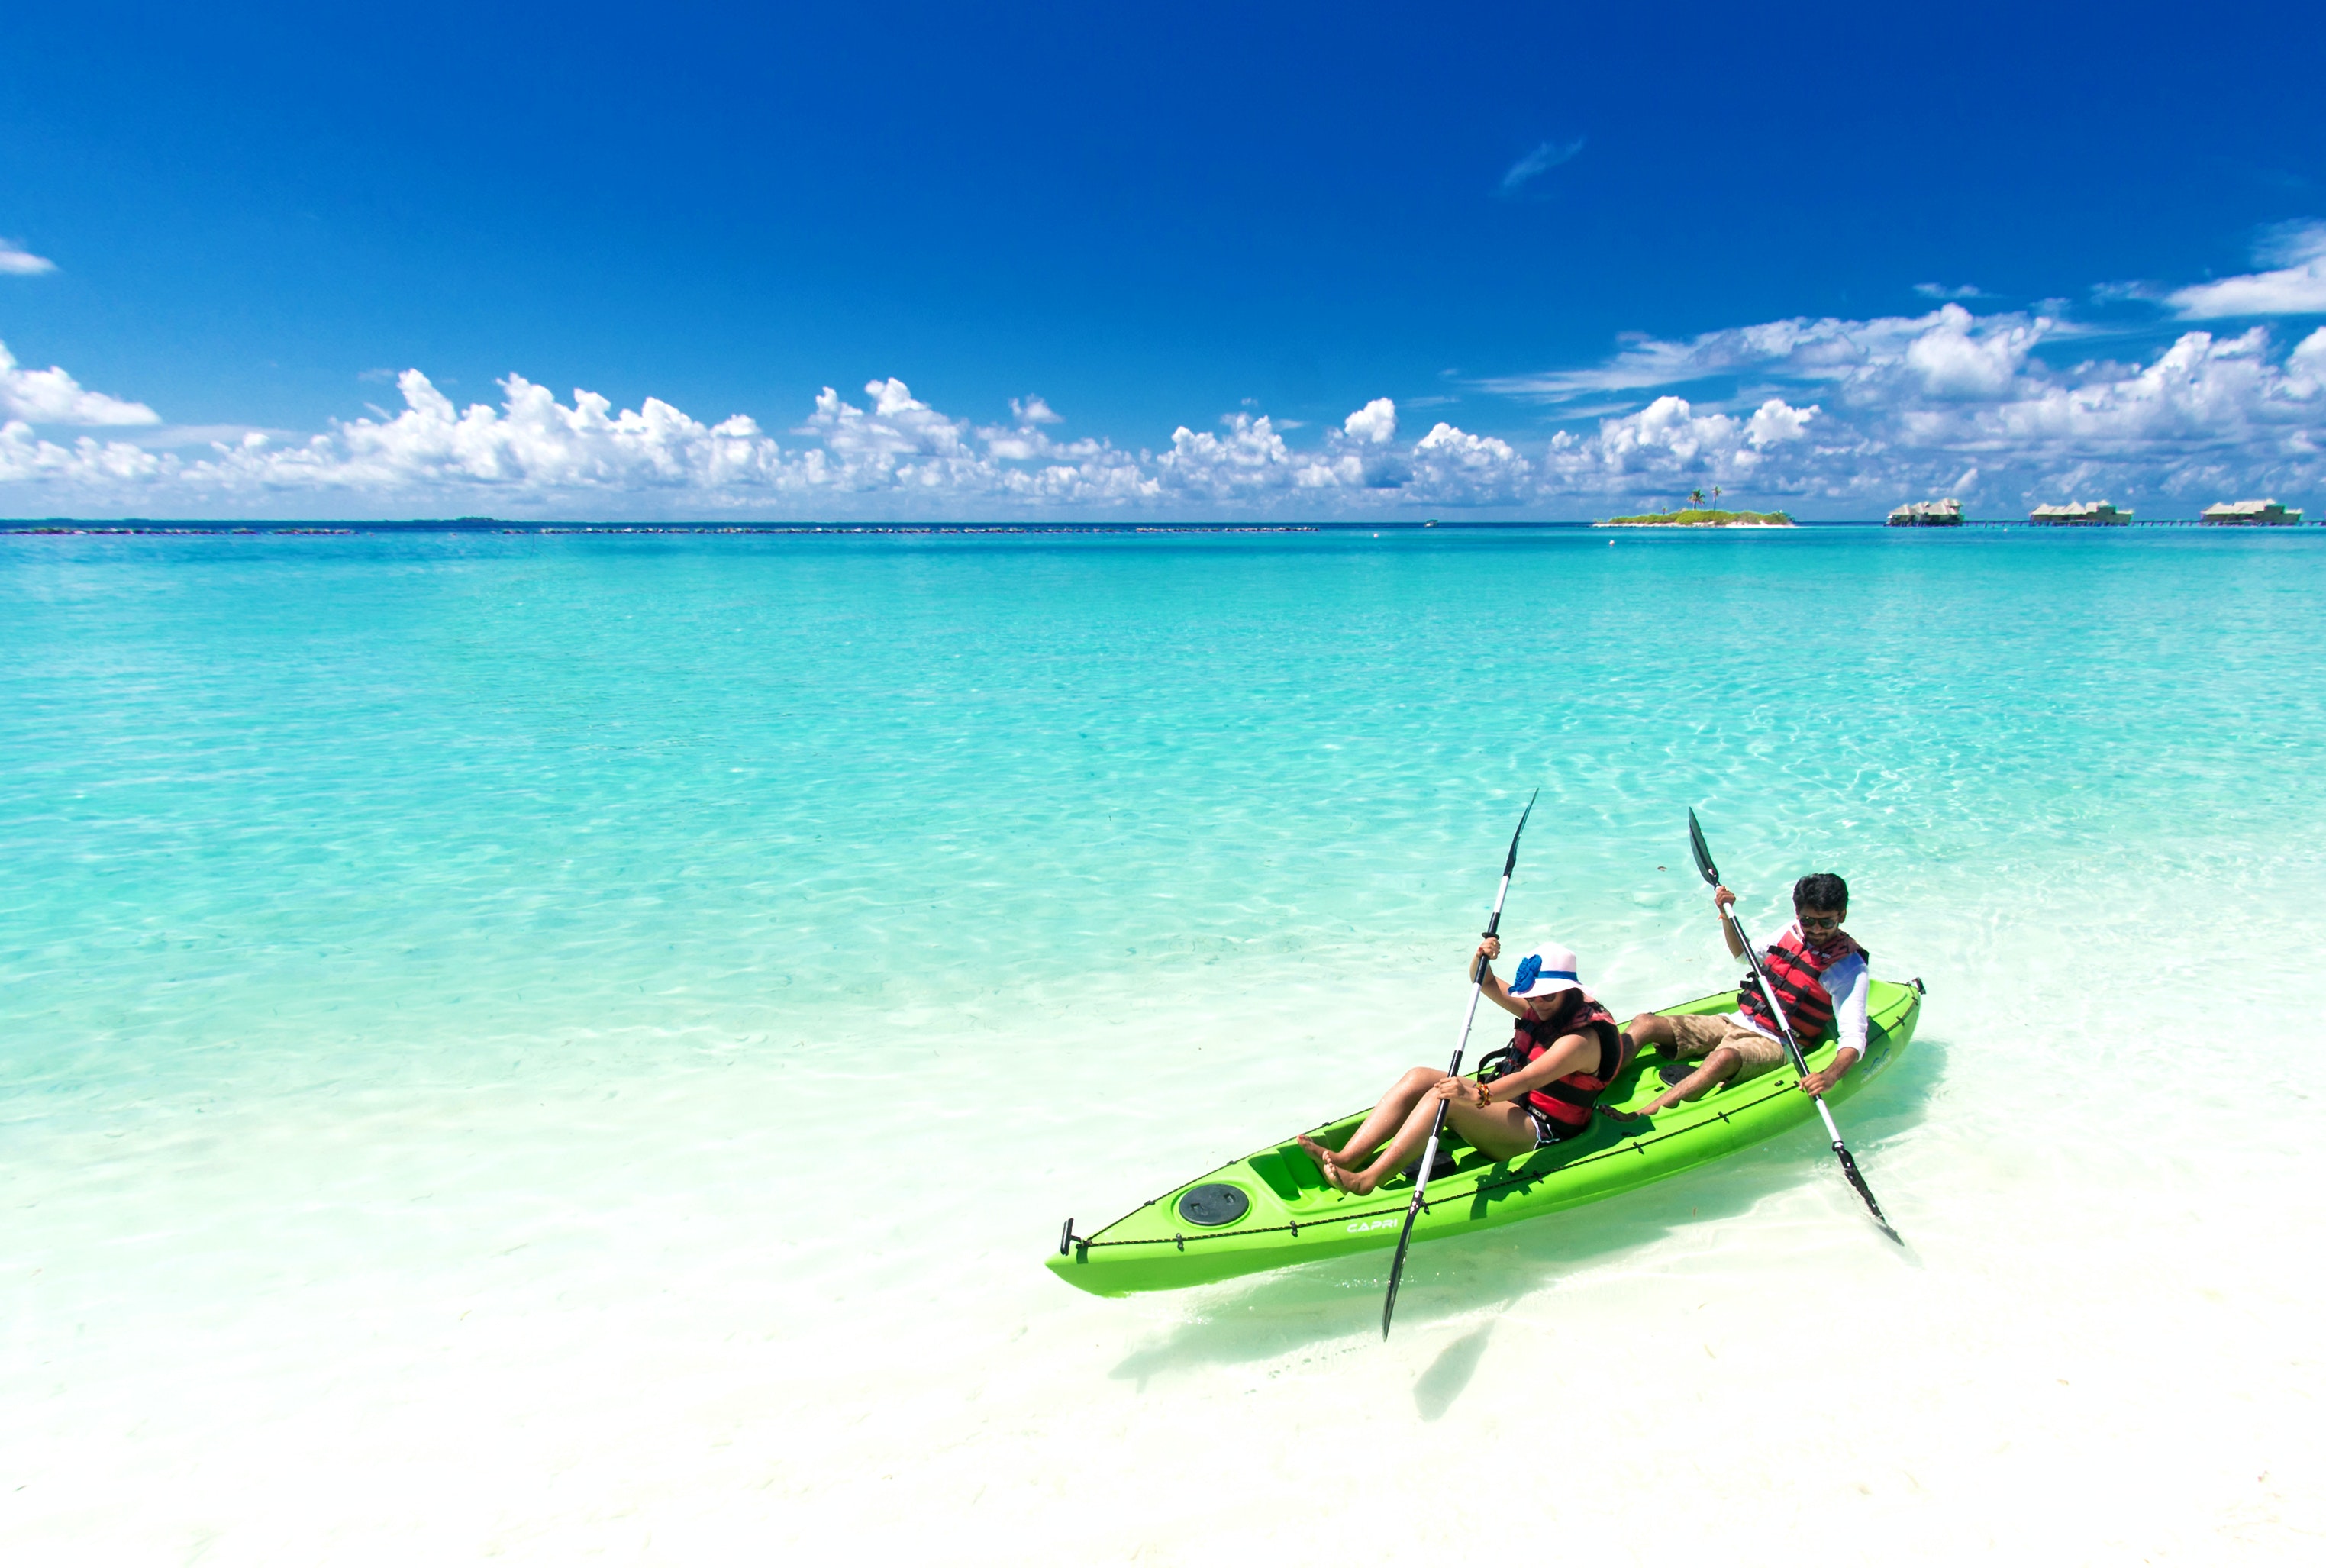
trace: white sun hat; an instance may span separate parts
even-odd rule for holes
[[[1570,949],[1554,942],[1545,941],[1520,950],[1508,993],[1514,998],[1543,997],[1568,990],[1580,989],[1577,956]]]

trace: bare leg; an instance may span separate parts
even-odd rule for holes
[[[1361,1196],[1372,1192],[1382,1182],[1418,1157],[1428,1139],[1438,1102],[1432,1098],[1424,1098],[1412,1106],[1398,1132],[1371,1162],[1360,1169],[1344,1167],[1327,1170],[1326,1180],[1342,1190]],[[1432,1085],[1445,1075],[1432,1078]]]
[[[1670,1087],[1642,1108],[1641,1115],[1651,1115],[1683,1100],[1693,1100],[1733,1077],[1743,1060],[1734,1049],[1722,1045],[1710,1052],[1698,1069],[1679,1082]]]
[[[1653,1013],[1641,1013],[1633,1019],[1625,1031],[1639,1048],[1652,1044],[1661,1049],[1667,1056],[1678,1057],[1677,1032],[1670,1019]]]
[[[1327,1174],[1328,1181],[1356,1195],[1369,1194],[1388,1178],[1412,1163],[1426,1147],[1437,1101],[1425,1092],[1445,1075],[1433,1075],[1394,1137],[1363,1169],[1352,1169],[1344,1151],[1343,1169]],[[1517,1103],[1501,1103],[1483,1108],[1458,1099],[1447,1103],[1447,1119],[1462,1137],[1493,1159],[1507,1159],[1532,1149],[1536,1141],[1532,1122]],[[1565,1039],[1530,1068],[1545,1067],[1544,1079],[1565,1076],[1596,1059],[1597,1040],[1577,1036]]]
[[[1446,1075],[1436,1069],[1417,1066],[1400,1077],[1338,1152],[1329,1149],[1304,1134],[1296,1136],[1298,1143],[1317,1162],[1326,1181],[1335,1186],[1343,1184],[1335,1180],[1336,1171],[1364,1163],[1368,1156],[1408,1119],[1416,1103]]]

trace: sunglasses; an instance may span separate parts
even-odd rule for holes
[[[1804,931],[1835,931],[1839,929],[1844,917],[1840,915],[1818,916],[1797,912],[1798,920]]]

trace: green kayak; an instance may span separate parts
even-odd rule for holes
[[[1298,1144],[1287,1139],[1189,1181],[1088,1237],[1075,1235],[1071,1219],[1050,1268],[1069,1283],[1103,1296],[1179,1288],[1394,1245],[1411,1199],[1411,1175],[1401,1173],[1363,1199],[1330,1188]],[[1418,1243],[1549,1214],[1645,1186],[1816,1119],[1815,1107],[1789,1066],[1636,1122],[1597,1116],[1588,1132],[1514,1160],[1496,1162],[1448,1135],[1413,1236]],[[1866,1058],[1827,1096],[1833,1104],[1847,1099],[1889,1067],[1911,1043],[1920,1014],[1920,985],[1873,981]],[[1610,1087],[1602,1103],[1626,1110],[1645,1104],[1662,1086],[1652,1069],[1666,1059],[1651,1050]],[[1309,1137],[1337,1149],[1363,1119],[1363,1110],[1309,1131]],[[1661,1011],[1704,1015],[1735,1011],[1734,991]],[[1829,1043],[1809,1056],[1812,1069],[1828,1064],[1837,1047]]]

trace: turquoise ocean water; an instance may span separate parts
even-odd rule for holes
[[[2316,1260],[2326,1216],[2318,1091],[2326,537],[2187,530],[1620,534],[1567,529],[1222,536],[0,537],[0,1172],[10,1215],[0,1300],[0,1550],[10,1562],[761,1562],[788,1551],[918,1551],[946,1562],[1334,1562],[1391,1539],[1487,1551],[1536,1535],[1613,1561],[1927,1562],[2044,1552],[2075,1562],[2307,1558],[2326,1529]],[[1391,1344],[1378,1342],[1379,1258],[1118,1302],[1065,1290],[1039,1265],[1065,1217],[1097,1225],[1225,1157],[1354,1106],[1452,1045],[1464,971],[1519,804],[1541,787],[1505,929],[1565,939],[1619,1013],[1733,985],[1682,835],[1695,805],[1751,925],[1772,928],[1794,875],[1838,869],[1879,975],[1929,983],[1921,1038],[1846,1121],[1909,1252],[1878,1240],[1810,1133],[1596,1209],[1417,1252]]]

